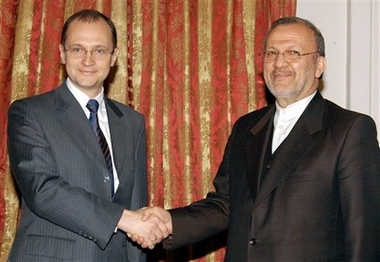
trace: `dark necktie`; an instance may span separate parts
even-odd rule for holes
[[[113,170],[111,156],[109,148],[106,140],[102,131],[101,130],[99,125],[97,112],[99,107],[99,105],[98,101],[94,99],[90,99],[86,106],[89,109],[90,113],[89,122],[95,134],[98,139],[99,144],[101,148],[107,164],[110,173],[111,191],[112,197],[114,193],[114,187]]]

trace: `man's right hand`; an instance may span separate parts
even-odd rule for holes
[[[169,222],[167,217],[161,211],[159,215],[154,215],[149,211],[146,212],[144,211],[150,208],[144,208],[137,211],[124,210],[121,218],[118,223],[117,227],[127,233],[127,234],[131,239],[139,244],[144,248],[148,248],[153,249],[155,245],[160,242],[170,234],[172,230],[171,227],[171,218],[169,213]]]
[[[151,221],[151,220],[155,221],[157,218],[162,224],[157,225],[160,227],[161,232],[165,231],[165,234],[163,234],[163,238],[157,239],[155,242],[155,244],[160,242],[170,234],[172,234],[172,219],[170,213],[164,209],[159,207],[146,207],[138,210],[136,211],[142,214],[141,221],[146,222],[144,223]],[[140,245],[145,248],[147,247],[151,248],[152,242],[151,244],[147,238],[138,233],[134,233],[136,234],[128,234],[128,235],[132,240]]]

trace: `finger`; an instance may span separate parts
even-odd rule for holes
[[[155,244],[153,243],[147,247],[150,249],[153,249],[155,246]]]
[[[131,239],[133,240],[131,241],[137,242],[139,244],[143,243],[145,240],[144,238],[137,235],[133,235]]]
[[[163,239],[167,237],[169,234],[169,229],[166,224],[161,221],[162,222],[158,223],[157,227],[159,230],[161,234],[161,238]],[[156,236],[158,236],[157,234]]]
[[[153,249],[156,243],[152,242],[154,241],[149,240],[147,241],[145,241],[142,246],[142,247],[146,248]]]
[[[153,242],[157,241],[157,237],[153,234],[151,236],[150,234],[149,240],[151,240]]]
[[[146,211],[146,209],[142,211],[142,215],[141,220],[144,222],[148,221],[153,214]]]
[[[157,242],[161,242],[162,239],[166,238],[169,234],[169,230],[165,223],[163,221],[156,217],[151,217],[152,221],[155,222],[155,227],[152,233],[157,237]]]
[[[142,242],[144,243],[140,244],[142,248],[148,248],[149,244],[148,246],[147,242]]]
[[[163,227],[161,226],[162,222],[156,217],[153,217],[148,221],[151,222],[152,228],[149,236],[149,240],[154,241],[160,241],[163,239],[164,235],[164,233],[162,232],[160,227]]]
[[[161,231],[158,228],[156,229],[152,232],[152,235],[154,235],[154,238],[152,237],[151,241],[161,242],[164,237],[164,236]]]

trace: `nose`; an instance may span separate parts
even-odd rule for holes
[[[283,67],[288,65],[288,61],[286,59],[284,54],[283,53],[279,53],[275,59],[273,63],[275,67]]]
[[[93,60],[92,52],[90,51],[86,51],[86,52],[82,60],[82,63],[86,65],[91,65],[95,63],[94,58]]]

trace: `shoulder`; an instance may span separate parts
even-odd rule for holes
[[[346,125],[350,126],[354,124],[356,122],[361,122],[373,125],[375,125],[375,123],[373,119],[369,115],[365,114],[355,111],[347,109],[344,108],[338,105],[331,101],[326,99],[325,101],[326,101],[324,112],[324,119],[330,123],[331,124]]]
[[[267,106],[262,108],[248,113],[238,118],[234,125],[235,125],[235,127],[243,128],[243,127],[247,128],[251,128],[260,121],[264,118],[268,118],[272,117],[275,111],[275,104],[271,104]]]
[[[357,141],[357,148],[364,146],[368,148],[375,146],[378,150],[377,132],[377,128],[374,120],[368,115],[358,112],[340,107],[340,106],[326,99],[323,115],[323,127],[326,138],[330,138],[336,142],[341,141],[345,143],[349,143],[349,141]]]
[[[31,108],[35,108],[39,109],[40,108],[44,110],[48,107],[50,108],[54,106],[61,106],[67,103],[69,104],[75,100],[74,96],[71,94],[65,82],[63,82],[57,87],[49,91],[39,94],[23,98],[18,99],[13,102],[11,106],[14,105],[24,104]]]
[[[46,113],[49,112],[54,104],[55,100],[55,96],[56,90],[55,90],[50,91],[45,93],[32,96],[18,99],[12,102],[9,108],[9,112],[20,110],[27,108],[31,111],[38,111],[40,110]]]
[[[143,115],[129,106],[122,103],[113,99],[107,98],[106,99],[106,103],[119,117],[126,116],[129,118],[135,119],[137,121],[145,121],[145,119]]]

